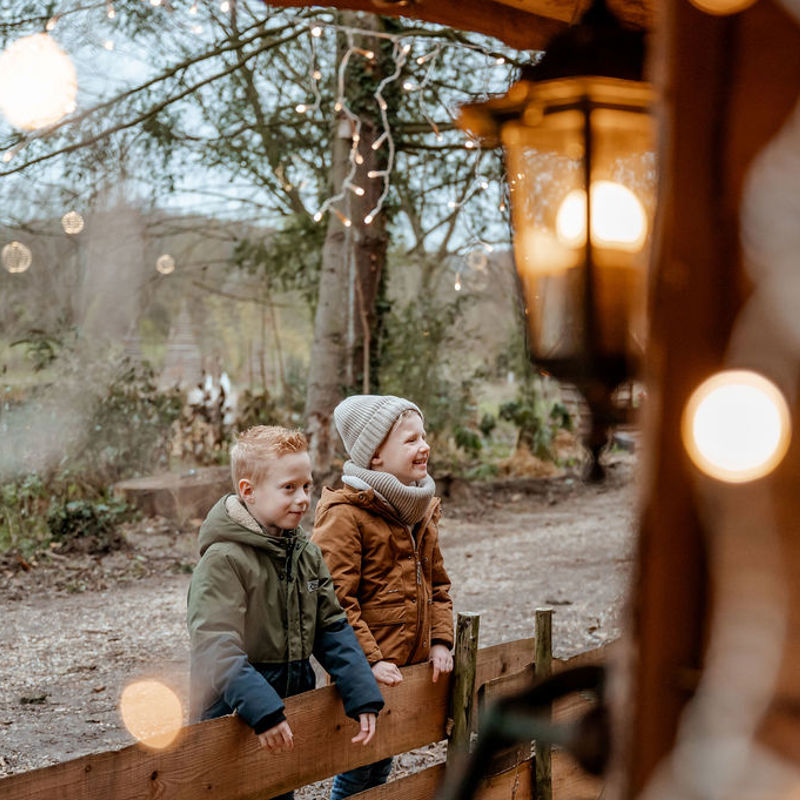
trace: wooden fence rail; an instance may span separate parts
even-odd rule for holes
[[[330,685],[285,700],[294,735],[294,751],[272,755],[260,748],[250,728],[235,716],[186,726],[170,749],[157,752],[136,744],[114,751],[99,753],[0,779],[0,800],[241,800],[260,800],[388,756],[405,752],[446,738],[452,680],[446,675],[433,684],[429,664],[420,664],[403,669],[403,683],[394,687],[382,687],[386,705],[379,719],[378,734],[369,746],[351,745],[350,738],[357,732],[356,723],[344,715],[336,687]],[[509,687],[520,685],[516,673],[530,676],[536,642],[531,638],[477,650],[474,692],[504,676]],[[429,800],[440,780],[445,765],[437,765],[358,796],[372,800]],[[484,800],[517,797],[531,797],[530,761],[488,780],[480,796]],[[564,770],[554,761],[555,800],[571,797],[597,797],[597,793],[559,796],[558,782],[563,771],[573,783],[578,771],[565,762]]]

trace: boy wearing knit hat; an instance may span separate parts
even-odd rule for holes
[[[422,412],[413,402],[394,396],[358,395],[346,398],[334,409],[334,420],[350,459],[344,464],[341,490],[324,489],[316,510],[313,540],[319,545],[330,570],[338,598],[346,613],[378,682],[393,686],[403,680],[399,667],[428,660],[432,666],[432,681],[452,669],[453,618],[449,583],[438,542],[439,498],[435,497],[435,483],[426,470],[431,446],[426,441]],[[336,776],[330,800],[338,800],[385,782],[392,762],[390,758]]]

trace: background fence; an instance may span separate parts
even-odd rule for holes
[[[597,663],[605,658],[602,650],[592,651],[565,662],[551,659],[549,613],[537,612],[537,636],[477,650],[478,616],[459,614],[457,630],[456,670],[433,684],[428,663],[403,668],[403,682],[396,687],[381,687],[387,704],[380,715],[376,738],[366,747],[349,742],[358,726],[344,714],[336,687],[328,686],[286,699],[286,713],[294,734],[294,750],[274,755],[260,748],[252,730],[235,715],[184,727],[175,743],[166,751],[154,751],[137,744],[119,750],[94,754],[0,780],[0,800],[256,800],[312,783],[352,768],[449,738],[449,761],[467,749],[480,704],[520,688],[537,675],[582,663]],[[529,749],[520,748],[485,781],[478,796],[483,800],[531,798],[560,800],[598,798],[602,788],[600,780],[584,775],[566,755],[555,752],[551,766],[548,749],[540,748],[538,766]],[[442,763],[358,795],[359,800],[427,800],[433,797],[446,769]],[[578,712],[587,701],[571,697],[555,706],[555,718],[566,718]]]

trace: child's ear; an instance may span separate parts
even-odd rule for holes
[[[238,482],[238,490],[240,498],[246,502],[252,503],[254,500],[254,488],[251,482],[248,479],[244,478]]]
[[[370,464],[370,468],[373,468],[381,466],[383,462],[379,450],[371,459]]]

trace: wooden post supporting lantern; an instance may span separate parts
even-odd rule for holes
[[[490,145],[503,145],[510,190],[515,259],[525,304],[530,352],[537,367],[574,383],[583,391],[594,418],[589,444],[594,456],[592,478],[603,477],[596,457],[608,439],[608,427],[622,415],[612,402],[613,390],[634,373],[644,345],[647,252],[654,202],[655,179],[650,86],[642,80],[644,53],[643,33],[623,29],[600,1],[587,12],[580,24],[555,39],[539,64],[526,71],[506,96],[462,107],[460,125]]]

